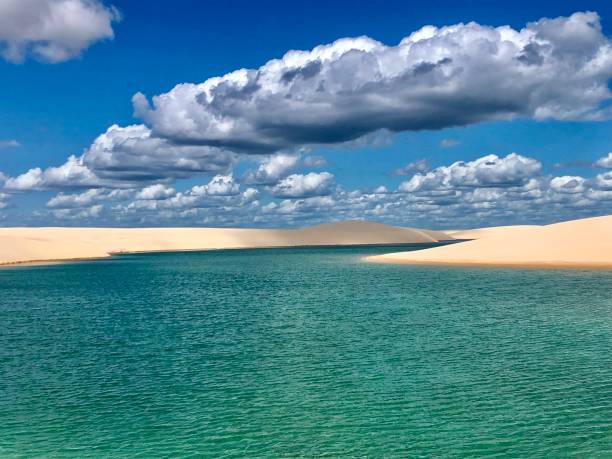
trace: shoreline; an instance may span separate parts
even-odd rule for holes
[[[0,269],[5,268],[23,266],[48,266],[52,265],[79,262],[103,261],[124,255],[184,253],[209,252],[230,250],[234,251],[243,250],[252,250],[316,248],[329,248],[372,247],[389,247],[416,246],[436,244],[440,246],[462,242],[462,240],[443,240],[438,242],[398,243],[378,243],[356,244],[318,244],[292,245],[240,247],[227,247],[184,249],[173,249],[145,250],[114,252],[110,252],[107,256],[85,257],[58,259],[30,260],[6,262],[0,262]]]
[[[8,262],[4,262],[0,263],[0,269],[7,268],[15,267],[40,266],[49,266],[53,265],[70,263],[81,262],[86,262],[101,261],[109,259],[115,255],[109,254],[109,256],[105,257],[100,256],[96,257],[84,257],[76,258],[56,259],[34,260],[29,260]]]
[[[369,263],[378,264],[406,265],[419,266],[433,266],[455,268],[486,268],[509,269],[524,269],[547,270],[587,270],[612,271],[612,262],[608,263],[579,263],[559,261],[543,262],[481,262],[460,260],[452,261],[428,261],[406,260],[398,258],[388,258],[383,260],[384,255],[363,257],[362,260]]]
[[[421,229],[397,227],[362,221],[348,221],[298,229],[191,228],[0,228],[0,267],[46,265],[59,263],[107,259],[114,255],[127,254],[247,249],[348,246],[371,246],[382,245],[391,247],[418,244],[435,244],[453,242],[454,238],[442,232]]]

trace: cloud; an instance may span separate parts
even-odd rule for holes
[[[82,222],[94,221],[100,217],[104,209],[104,205],[100,204],[96,204],[89,207],[81,208],[67,208],[55,209],[51,211],[51,214],[60,221],[71,220]]]
[[[242,193],[243,203],[243,204],[250,203],[258,199],[260,195],[260,193],[257,189],[253,188],[248,188]]]
[[[154,200],[165,199],[175,195],[176,191],[172,188],[162,184],[155,184],[144,188],[136,194],[136,199],[147,200]]]
[[[176,192],[163,184],[136,189],[119,189],[97,188],[74,194],[60,193],[49,201],[45,222],[55,218],[59,225],[68,220],[81,224],[136,226],[140,225],[295,226],[347,219],[370,219],[398,225],[428,227],[454,227],[485,226],[514,223],[545,223],[608,213],[612,200],[612,172],[601,173],[593,177],[543,175],[538,160],[517,154],[504,157],[489,155],[470,161],[457,162],[415,175],[417,186],[391,191],[382,185],[371,190],[345,190],[334,182],[330,173],[293,174],[281,180],[278,186],[260,186],[260,190],[252,187],[241,191],[232,175],[218,175],[207,183]]]
[[[120,14],[117,9],[111,6],[106,6],[98,0],[3,0],[0,4],[0,56],[13,63],[22,63],[29,55],[40,61],[55,63],[78,57],[83,51],[97,41],[114,38],[112,23],[120,20]]]
[[[240,185],[236,183],[232,174],[228,175],[216,175],[207,185],[192,187],[192,193],[196,195],[221,196],[234,196],[240,193]]]
[[[574,160],[567,162],[558,162],[552,165],[554,169],[577,168],[593,168],[595,164],[591,161],[585,160]]]
[[[595,179],[598,188],[604,190],[609,191],[607,190],[612,190],[612,171],[602,174],[598,174]]]
[[[62,209],[81,208],[91,206],[103,202],[124,200],[132,196],[134,190],[110,190],[98,188],[93,188],[80,193],[69,194],[63,193],[59,193],[47,202],[47,207],[54,209]]]
[[[134,111],[145,123],[122,127],[112,124],[81,156],[70,156],[66,164],[42,170],[36,167],[6,182],[11,190],[105,187],[134,188],[201,175],[227,174],[244,154],[275,154],[254,171],[250,171],[241,179],[247,184],[274,185],[297,166],[297,152],[315,145],[345,147],[405,131],[442,128],[521,116],[537,119],[590,119],[608,116],[606,105],[611,96],[607,85],[612,75],[612,44],[602,33],[597,13],[576,13],[569,17],[539,20],[517,31],[507,26],[494,28],[473,23],[436,28],[429,25],[407,36],[397,46],[388,46],[367,37],[347,38],[306,51],[290,51],[280,59],[271,60],[258,69],[243,69],[196,84],[179,84],[168,93],[153,97],[151,103],[141,94],[134,95]],[[56,0],[53,5],[71,2],[76,7],[112,15],[112,10],[93,0]],[[26,0],[23,4],[40,1],[44,12],[50,3],[40,0]],[[87,13],[80,20],[87,28]],[[14,0],[5,4],[17,8]]]
[[[92,187],[100,185],[100,181],[83,163],[82,157],[78,158],[74,156],[70,156],[65,164],[61,166],[48,168],[43,170],[37,167],[15,178],[7,178],[4,184],[5,189],[12,191],[20,191],[39,190],[53,188],[83,188]]]
[[[34,168],[19,176],[8,180],[6,186],[12,190],[58,189],[99,186],[124,188],[138,186],[143,183],[185,178],[200,174],[226,172],[236,161],[236,154],[213,147],[175,145],[163,139],[153,137],[150,130],[145,125],[135,125],[124,127],[113,125],[97,138],[84,154],[78,157],[70,156],[64,165],[43,170]]]
[[[6,208],[8,205],[7,200],[8,202],[9,196],[9,195],[5,193],[0,193],[0,210]]]
[[[15,177],[0,176],[5,191],[59,190],[44,212],[87,218],[129,224],[154,224],[156,220],[241,225],[251,222],[274,225],[348,218],[376,218],[400,224],[443,224],[469,218],[482,223],[507,222],[517,218],[536,221],[563,216],[593,214],[610,205],[609,177],[543,176],[541,162],[515,153],[502,157],[494,155],[431,169],[423,159],[396,170],[396,175],[415,174],[394,190],[371,186],[366,189],[344,190],[329,172],[294,173],[300,167],[321,167],[325,159],[310,156],[300,160],[313,146],[344,148],[375,145],[401,131],[434,130],[482,122],[516,118],[578,120],[602,119],[610,116],[608,84],[612,75],[612,43],[603,35],[597,13],[577,13],[571,16],[528,23],[522,30],[469,23],[437,28],[428,25],[404,38],[400,43],[391,47],[367,37],[347,38],[306,51],[292,51],[255,69],[243,69],[199,83],[183,83],[149,101],[139,93],[133,97],[135,115],[141,118],[141,124],[108,127],[82,154],[69,156],[64,164],[44,169],[37,167]],[[12,0],[1,5],[73,3],[116,14],[96,0],[17,1]],[[232,173],[235,164],[248,158],[262,161],[238,180]],[[180,191],[181,179],[212,175],[210,182]],[[30,42],[19,52],[46,60],[38,42]],[[612,158],[602,158],[596,165],[609,168]],[[9,52],[8,41],[2,38],[2,52]],[[253,186],[242,191],[239,183]]]
[[[360,149],[368,147],[371,148],[380,148],[392,144],[395,136],[393,132],[385,128],[381,128],[358,137],[354,139],[337,143],[330,143],[329,146],[336,149]]]
[[[133,97],[135,113],[159,136],[184,144],[224,147],[241,153],[270,153],[303,146],[341,144],[381,130],[395,132],[463,126],[484,121],[525,117],[536,119],[595,119],[609,115],[603,105],[611,98],[607,83],[612,76],[612,46],[601,30],[599,15],[588,12],[529,23],[521,31],[505,26],[495,28],[474,23],[460,24],[439,28],[427,26],[406,37],[397,46],[389,46],[367,37],[347,38],[306,51],[290,51],[281,58],[270,61],[258,69],[243,69],[196,84],[186,83],[178,85],[169,92],[153,97],[150,103],[141,92]]]
[[[290,221],[297,217],[303,218],[309,214],[315,214],[326,208],[329,209],[334,207],[335,202],[333,198],[329,196],[316,196],[303,199],[297,199],[293,200],[289,199],[285,199],[279,203],[273,202],[265,206],[262,210],[263,213],[276,214],[286,218],[289,216]]]
[[[612,168],[612,153],[607,153],[609,154],[605,157],[601,158],[595,163],[596,166],[604,168]]]
[[[160,138],[154,137],[149,128],[143,125],[135,125],[124,127],[113,125],[104,133],[98,137],[85,153],[82,158],[83,163],[99,177],[103,179],[118,181],[146,181],[188,177],[202,173],[210,173],[225,172],[235,161],[235,154],[216,148],[201,146],[177,145]]]
[[[9,140],[0,140],[0,149],[9,148],[19,147],[20,145],[20,143],[16,140],[13,139]]]
[[[586,180],[582,177],[578,176],[562,176],[558,177],[551,178],[550,185],[551,189],[559,193],[567,193],[572,194],[583,193],[585,190],[585,184]]]
[[[404,192],[448,190],[463,187],[509,187],[521,185],[525,183],[540,172],[542,166],[539,161],[513,153],[501,158],[496,155],[488,155],[469,162],[456,162],[449,166],[439,167],[429,172],[416,174],[409,180],[400,184],[398,190]]]
[[[273,195],[277,197],[292,198],[300,198],[326,195],[331,193],[334,182],[334,176],[327,172],[316,173],[312,172],[304,175],[300,174],[293,174],[282,180],[270,190]]]
[[[375,194],[385,194],[389,192],[386,186],[380,185],[382,186],[378,186],[374,191]]]
[[[286,175],[290,171],[296,167],[301,156],[297,154],[290,154],[280,153],[264,159],[255,171],[248,171],[241,180],[245,183],[252,184],[273,184]]]
[[[608,155],[599,159],[596,161],[585,160],[579,159],[567,162],[559,162],[554,164],[553,167],[554,169],[577,168],[585,168],[589,169],[594,168],[612,168],[612,153],[608,153]]]
[[[315,155],[310,155],[312,156],[307,156],[303,161],[304,166],[309,167],[315,167],[313,168],[323,167],[327,165],[327,161],[324,157]]]
[[[444,148],[450,148],[459,145],[461,142],[459,140],[453,139],[444,139],[440,142],[440,146]]]
[[[422,173],[428,171],[430,168],[429,162],[424,157],[413,162],[411,162],[404,167],[398,168],[391,172],[391,176],[403,176],[410,175],[416,172]]]

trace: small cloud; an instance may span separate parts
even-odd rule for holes
[[[20,143],[16,140],[13,139],[9,140],[0,140],[0,149],[6,148],[19,147],[20,145]]]
[[[336,148],[347,149],[357,149],[366,147],[379,148],[392,144],[395,134],[394,132],[388,129],[383,128],[368,133],[351,140],[342,142],[335,145]]]
[[[327,161],[324,157],[320,156],[307,156],[303,161],[304,166],[309,167],[322,167],[326,165],[327,165]]]
[[[0,16],[0,57],[12,63],[23,63],[29,56],[43,62],[56,63],[79,57],[83,51],[96,42],[114,38],[113,23],[121,21],[121,14],[114,6],[107,6],[100,0],[46,0],[23,1],[3,1]]]
[[[421,158],[401,168],[396,169],[390,173],[393,176],[404,176],[411,175],[414,173],[421,173],[426,172],[431,168],[428,162],[425,158]]]
[[[374,190],[375,195],[376,194],[384,194],[388,193],[388,189],[384,186],[382,185],[378,187]]]
[[[597,167],[608,168],[612,168],[612,152],[605,157],[599,159],[595,164]]]
[[[316,173],[312,172],[305,175],[299,174],[293,174],[280,181],[277,185],[270,189],[271,194],[277,197],[288,198],[303,198],[317,196],[325,196],[331,194],[334,181],[334,176],[328,172]]]
[[[592,161],[582,160],[574,160],[576,161],[562,162],[554,163],[553,168],[557,170],[559,169],[574,168],[592,168],[596,165]]]
[[[257,169],[247,171],[242,178],[242,182],[249,184],[274,184],[287,175],[292,169],[296,167],[300,158],[300,154],[292,154],[278,153],[278,154],[270,156],[261,162]]]
[[[459,140],[453,139],[444,139],[440,142],[440,146],[444,148],[450,148],[459,145],[461,142]]]
[[[176,194],[176,191],[172,188],[162,184],[155,184],[144,188],[137,193],[136,196],[137,199],[146,200],[161,200],[166,199]]]

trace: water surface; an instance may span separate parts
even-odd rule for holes
[[[527,270],[381,265],[360,262],[360,257],[390,251],[383,247],[242,250],[118,256],[104,261],[4,269],[0,273],[0,457],[364,457],[612,457],[612,271]]]

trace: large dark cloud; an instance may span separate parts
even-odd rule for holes
[[[291,51],[280,59],[270,61],[258,69],[244,69],[197,84],[180,84],[166,94],[153,97],[152,106],[140,92],[134,98],[135,111],[152,129],[154,134],[180,143],[215,146],[248,153],[262,153],[308,145],[346,142],[381,129],[392,131],[435,129],[519,116],[535,118],[578,119],[603,117],[606,113],[602,106],[610,97],[608,82],[612,75],[612,53],[609,40],[602,34],[598,15],[594,13],[577,13],[567,18],[541,19],[518,31],[506,26],[495,28],[472,23],[438,28],[427,26],[405,38],[396,46],[388,46],[367,37],[341,39],[331,44],[319,46],[310,51]]]

